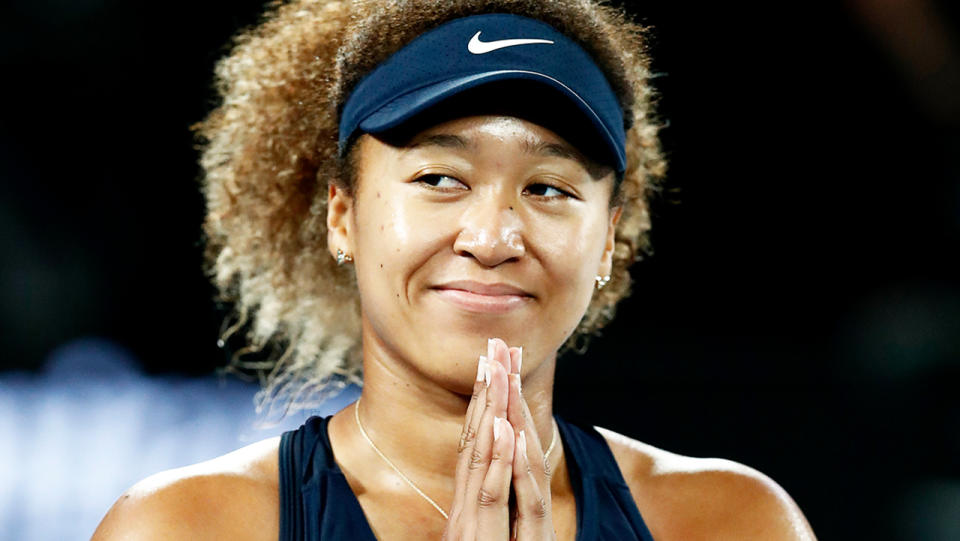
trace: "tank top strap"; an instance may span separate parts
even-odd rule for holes
[[[558,416],[554,416],[560,432],[572,486],[577,504],[577,541],[613,540],[624,541],[654,541],[641,516],[612,452],[603,436],[592,427],[586,429],[567,422]]]
[[[283,433],[279,449],[280,499],[280,541],[338,541],[342,540],[377,541],[358,502],[352,492],[342,472],[335,462],[327,431],[330,417],[311,417],[297,430]]]

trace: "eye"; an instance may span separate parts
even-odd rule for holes
[[[463,183],[455,178],[446,175],[438,174],[426,174],[414,179],[414,183],[423,183],[433,188],[445,190],[467,188]]]
[[[576,198],[568,192],[554,186],[542,183],[535,183],[537,184],[532,184],[525,189],[525,192],[538,197],[549,198]]]

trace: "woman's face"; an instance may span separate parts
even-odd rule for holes
[[[614,173],[594,179],[580,154],[552,131],[516,117],[476,116],[444,122],[423,131],[398,148],[367,135],[361,138],[356,187],[351,196],[332,186],[328,218],[330,247],[353,255],[361,301],[365,352],[389,356],[457,392],[469,392],[476,373],[476,357],[485,352],[488,337],[501,337],[510,345],[524,347],[524,377],[553,356],[579,323],[592,297],[596,276],[609,274],[618,209],[609,207]]]

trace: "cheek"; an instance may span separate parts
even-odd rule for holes
[[[367,278],[372,286],[378,288],[378,295],[385,294],[387,289],[393,297],[405,297],[412,277],[437,249],[442,240],[443,233],[439,221],[434,227],[424,223],[424,212],[412,202],[405,199],[395,191],[389,199],[382,193],[375,192],[365,199],[358,208],[357,231],[357,249],[361,257],[358,268],[358,285],[364,286]],[[361,294],[367,291],[362,286]]]
[[[545,242],[541,243],[539,255],[545,274],[545,283],[549,285],[546,292],[550,300],[544,314],[550,321],[546,326],[559,333],[555,338],[559,345],[574,332],[593,298],[595,279],[602,257],[606,235],[606,224],[593,219],[590,223],[560,227],[556,224],[543,230],[540,236]]]
[[[551,278],[564,282],[573,295],[582,291],[584,283],[592,284],[594,278],[599,269],[606,239],[606,226],[600,219],[591,219],[586,223],[580,221],[563,224],[559,223],[541,224],[537,236],[541,240],[538,247]]]

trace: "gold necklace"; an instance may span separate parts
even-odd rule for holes
[[[403,480],[417,493],[428,502],[446,519],[448,519],[448,515],[433,499],[428,496],[420,489],[390,461],[378,447],[374,444],[372,440],[366,432],[360,420],[359,413],[359,405],[362,397],[358,397],[354,410],[356,423],[362,435],[371,447],[395,472]],[[557,441],[557,431],[555,422],[552,422],[553,432],[551,442],[545,454],[545,462],[548,462],[551,453]]]

